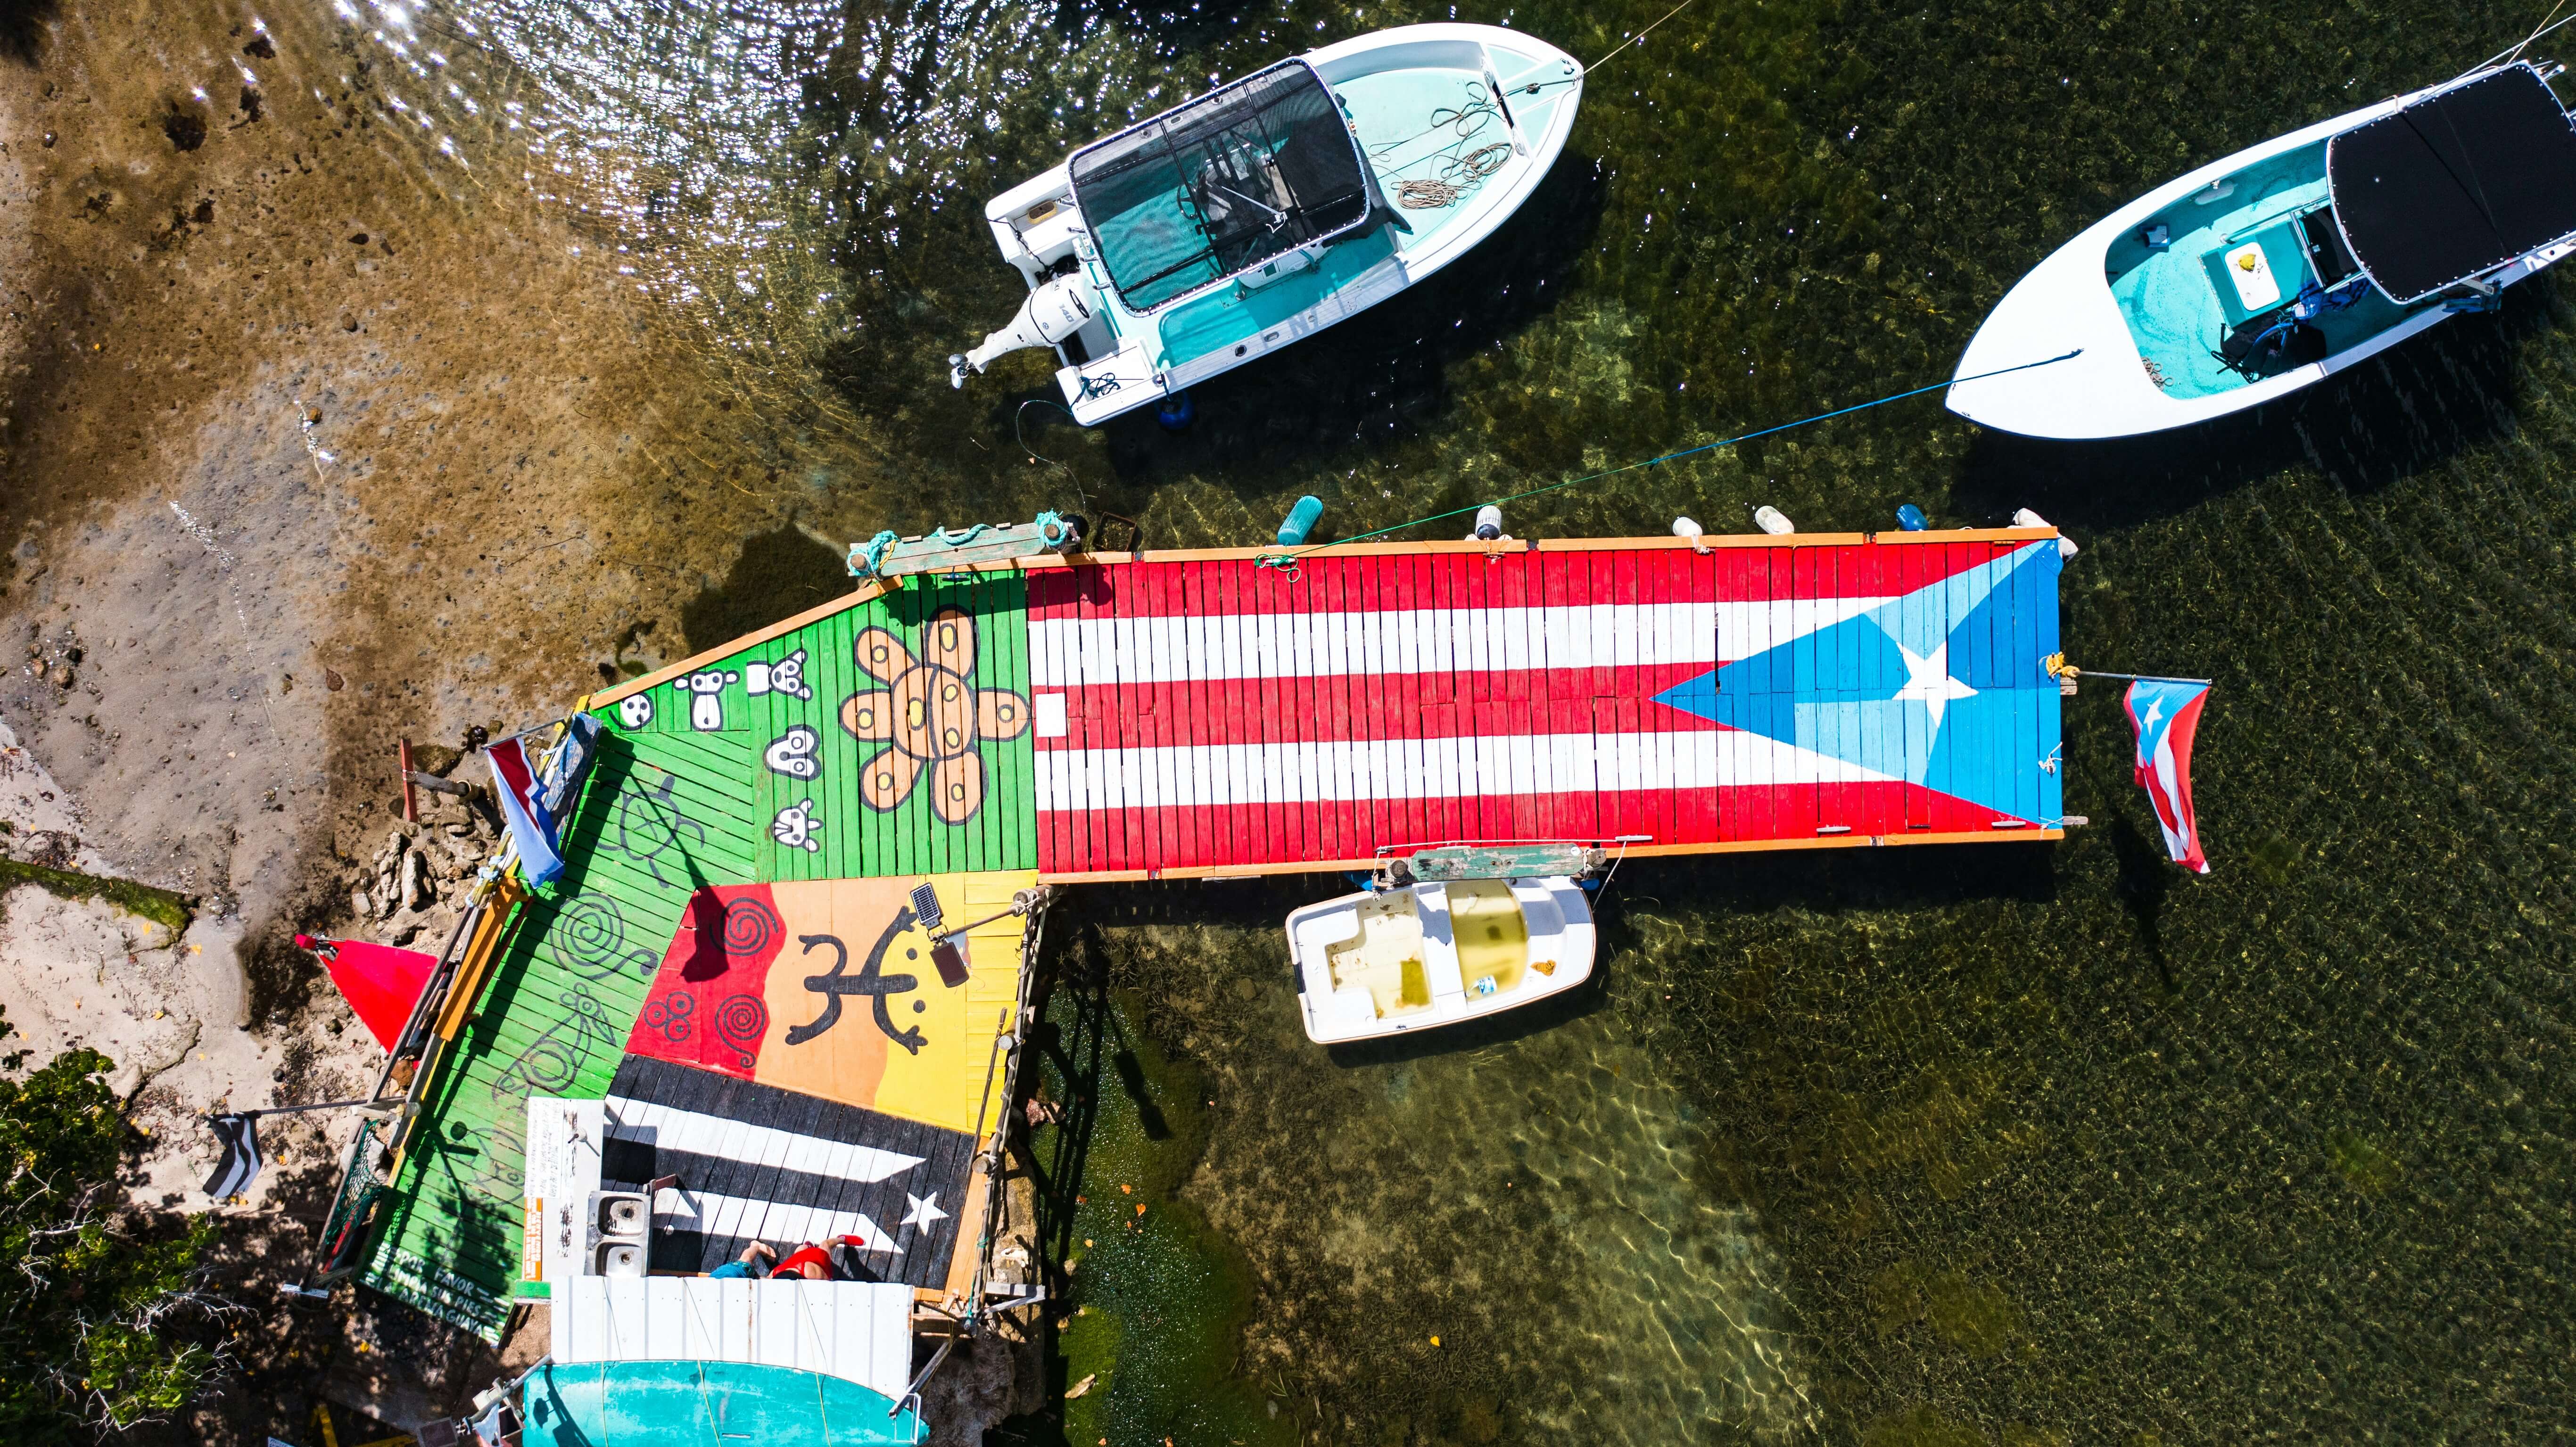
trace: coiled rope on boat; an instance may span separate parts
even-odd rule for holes
[[[1413,142],[1442,129],[1454,130],[1456,139],[1440,149],[1395,168],[1399,172],[1433,161],[1440,162],[1439,175],[1398,180],[1394,197],[1404,209],[1425,210],[1453,206],[1486,177],[1501,169],[1513,151],[1509,143],[1492,143],[1460,156],[1457,151],[1501,115],[1496,99],[1481,82],[1467,84],[1470,99],[1464,106],[1434,110],[1431,125],[1416,134],[1371,149],[1371,161],[1382,162]],[[1562,79],[1528,84],[1526,92],[1535,95],[1548,86],[1574,83],[1602,66],[1695,1],[1683,0],[1593,63]]]
[[[1476,513],[1484,507],[1517,501],[1627,472],[1658,465],[1873,408],[1963,383],[2051,365],[2082,355],[2082,347],[2056,356],[1910,389],[1849,406],[1504,496],[1393,524],[1348,538],[1265,554],[1258,559],[1261,566],[1294,573],[1299,559],[1305,554],[1359,542],[1433,522]]]
[[[1507,142],[1489,144],[1463,156],[1445,156],[1444,175],[1434,178],[1403,179],[1397,186],[1397,200],[1408,209],[1436,209],[1454,204],[1480,181],[1500,169],[1510,156],[1512,148]]]

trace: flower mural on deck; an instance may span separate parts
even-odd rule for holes
[[[872,625],[854,640],[855,660],[862,671],[887,687],[855,693],[841,705],[840,723],[855,738],[889,745],[862,765],[861,801],[877,812],[890,812],[905,803],[927,768],[934,814],[947,824],[964,824],[981,808],[987,786],[979,742],[1015,739],[1029,728],[1030,706],[1025,695],[1003,689],[977,689],[972,683],[978,645],[973,617],[953,606],[934,612],[924,627],[919,658],[892,630]]]

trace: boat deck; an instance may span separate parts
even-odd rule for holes
[[[2253,380],[2227,365],[2218,349],[2233,328],[2295,300],[2304,286],[2322,281],[2298,234],[2297,216],[2328,203],[2323,142],[2264,160],[2227,179],[2231,193],[2207,205],[2188,199],[2168,208],[2156,221],[2168,227],[2169,246],[2152,250],[2133,232],[2112,240],[2105,257],[2112,292],[2156,384],[2172,397],[2197,399],[2243,388]],[[2340,353],[2406,320],[2411,310],[2366,287],[2357,303],[2313,318],[2311,325],[2324,334],[2328,354]],[[2224,257],[2247,243],[2261,246],[2272,282],[2272,298],[2250,309],[2228,275]]]
[[[998,1117],[1009,1014],[1019,996],[1021,919],[988,920],[1030,884],[1369,868],[1386,855],[1453,841],[1572,840],[1649,854],[2054,837],[2060,823],[2058,688],[2041,661],[2059,649],[2053,530],[1717,538],[1704,553],[1677,539],[1339,546],[1272,569],[1252,550],[1044,558],[875,586],[588,701],[605,726],[598,760],[564,833],[565,874],[522,906],[453,1063],[434,1084],[380,1218],[367,1280],[446,1319],[497,1335],[519,1274],[526,1097],[614,1097],[656,1133],[627,1175],[681,1174],[676,1201],[657,1204],[656,1266],[703,1269],[752,1237],[854,1230],[879,1243],[883,1279],[954,1290],[978,1226],[972,1144]],[[956,984],[937,969],[932,936],[974,922]]]

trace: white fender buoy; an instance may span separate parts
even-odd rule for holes
[[[1796,532],[1795,524],[1771,505],[1763,505],[1755,509],[1754,520],[1764,533],[1772,535],[1788,535]]]
[[[1694,551],[1703,554],[1711,552],[1711,547],[1705,540],[1703,529],[1696,521],[1686,516],[1678,516],[1672,521],[1671,530],[1674,536],[1689,539]]]
[[[2014,526],[2028,528],[2043,528],[2054,526],[2034,511],[2025,507],[2017,510],[2013,515]],[[2079,546],[2070,538],[2061,533],[2058,540],[2058,549],[2062,560],[2070,560],[2080,552]]]
[[[1479,508],[1475,516],[1473,529],[1466,540],[1492,542],[1508,539],[1503,530],[1503,519],[1500,507],[1491,503]]]

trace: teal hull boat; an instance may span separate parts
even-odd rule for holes
[[[1020,272],[1031,294],[1011,323],[950,363],[953,385],[1018,349],[1052,350],[1065,403],[1082,425],[1096,425],[1290,345],[1422,281],[1494,231],[1530,196],[1564,147],[1579,103],[1583,68],[1558,48],[1505,28],[1443,23],[1379,31],[1284,61],[1081,149],[1060,166],[991,200],[985,213],[1002,256]]]
[[[2491,310],[2501,291],[2576,250],[2576,128],[2548,83],[2559,70],[2520,63],[2485,69],[2291,133],[2216,161],[2141,197],[2077,235],[2012,288],[1970,342],[1946,399],[1953,412],[1999,430],[2055,439],[2112,438],[2193,424],[2270,402],[2367,359],[2461,311]]]

